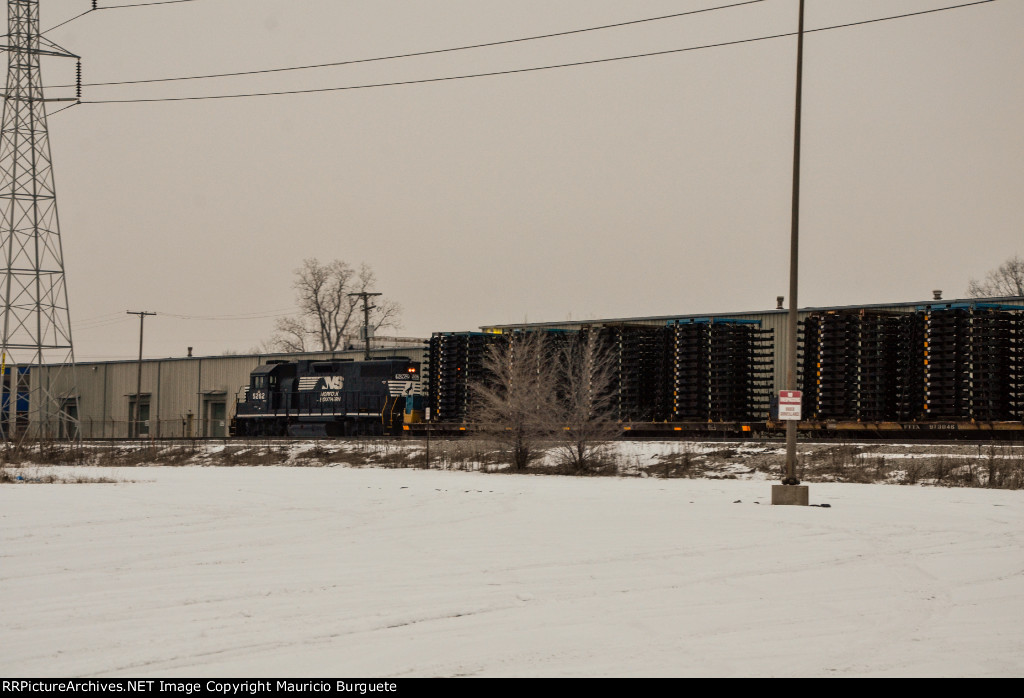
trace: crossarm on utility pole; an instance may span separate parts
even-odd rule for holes
[[[370,338],[369,311],[377,306],[369,306],[369,297],[383,295],[378,292],[354,292],[347,295],[361,297],[363,304],[363,313],[364,317],[363,330],[365,342],[364,356],[364,360],[370,360]]]

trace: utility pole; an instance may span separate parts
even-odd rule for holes
[[[798,273],[801,131],[802,101],[802,77],[805,0],[799,0],[799,8],[794,125],[794,142],[790,255],[787,368],[786,373],[786,389],[788,396],[798,389],[797,373],[798,369]],[[781,486],[773,486],[772,504],[792,504],[807,505],[807,486],[801,486],[796,474],[796,447],[798,419],[788,419],[786,426],[786,449],[785,472]]]
[[[156,312],[138,311],[127,311],[126,314],[138,315],[140,319],[140,326],[139,349],[137,368],[137,386],[135,404],[135,408],[133,418],[133,436],[138,439],[140,421],[139,417],[141,404],[141,382],[144,320],[145,316],[155,316]]]
[[[0,50],[7,52],[8,65],[0,142],[0,270],[0,303],[3,315],[0,348],[11,373],[11,425],[16,424],[18,367],[33,367],[29,388],[28,430],[41,439],[48,436],[51,414],[70,427],[67,435],[79,433],[69,404],[77,398],[69,309],[47,122],[47,104],[59,101],[75,102],[76,98],[45,98],[40,69],[41,56],[79,58],[40,34],[39,0],[7,0],[8,33],[0,39]],[[46,379],[42,376],[44,363],[51,365]]]
[[[364,318],[363,329],[363,333],[365,341],[364,360],[370,360],[370,341],[372,333],[369,324],[369,311],[377,306],[369,306],[369,297],[382,295],[381,293],[362,292],[348,293],[348,295],[361,297],[363,304],[363,312]]]

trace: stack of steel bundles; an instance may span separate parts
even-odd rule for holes
[[[913,313],[901,314],[867,311],[818,313],[808,316],[802,327],[804,418],[873,421],[956,420],[1001,421],[1021,418],[1024,353],[1021,348],[1024,315],[1019,311],[981,305],[967,304],[925,307]]]
[[[896,419],[898,412],[898,388],[899,372],[897,355],[901,330],[902,317],[889,314],[863,312],[859,313],[857,358],[856,418],[868,421],[883,421]]]
[[[708,419],[709,412],[711,347],[708,325],[690,323],[673,325],[674,384],[672,421],[704,421]]]
[[[849,418],[856,413],[857,391],[857,349],[859,330],[856,316],[848,314],[824,313],[808,316],[804,322],[804,361],[805,377],[803,407],[804,417],[810,419],[838,419]]]
[[[895,337],[896,347],[895,353],[896,373],[894,402],[895,408],[894,419],[901,421],[911,421],[919,418],[923,414],[925,398],[926,339],[925,314],[918,312],[900,316],[897,321],[898,325]]]
[[[898,315],[861,310],[853,312],[831,312],[812,314],[803,322],[803,353],[805,372],[803,384],[805,417],[811,419],[860,420],[875,421],[896,419],[902,406],[910,414],[920,402],[921,386],[901,377],[900,351],[910,352],[913,345],[916,325]],[[917,370],[918,363],[910,362],[902,368],[902,373]]]
[[[774,330],[748,326],[750,337],[750,373],[749,377],[750,393],[750,413],[752,419],[766,419],[769,415],[770,403],[773,391],[775,359]]]
[[[769,398],[773,336],[770,330],[762,330],[754,323],[731,320],[677,322],[671,325],[674,366],[672,416],[673,421],[747,421],[766,417]]]
[[[428,404],[431,410],[430,418],[434,421],[460,423],[466,420],[471,399],[470,387],[474,381],[481,380],[485,377],[484,362],[488,346],[506,340],[506,336],[498,334],[465,332],[461,333],[433,333],[430,344],[430,372]]]
[[[1014,357],[1014,368],[1011,397],[1011,406],[1013,417],[1024,421],[1024,312],[1017,312],[1016,317],[1016,331],[1013,345]]]
[[[1013,345],[1014,368],[1011,387],[1011,408],[1013,418],[1024,420],[1024,312],[1017,312],[1016,319],[1015,335]]]
[[[970,404],[971,330],[971,311],[967,308],[929,309],[925,316],[924,355],[924,408],[922,417],[926,419],[953,419],[968,416]]]
[[[618,419],[625,422],[636,421],[664,421],[667,417],[671,369],[668,352],[669,331],[665,326],[618,325],[606,328],[612,333],[609,337],[614,343],[613,353],[615,357],[618,395]]]
[[[1009,420],[1019,415],[1017,397],[1020,362],[1018,351],[1020,316],[996,310],[975,310],[971,315],[970,348],[971,360],[969,381],[970,418],[977,420]]]

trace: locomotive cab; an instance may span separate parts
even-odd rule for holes
[[[252,371],[246,397],[247,406],[256,414],[266,414],[282,408],[283,398],[289,391],[280,388],[295,377],[295,363],[273,362],[258,367]]]

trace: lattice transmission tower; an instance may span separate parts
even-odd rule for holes
[[[8,54],[8,69],[0,141],[0,234],[2,318],[0,429],[5,439],[77,437],[77,396],[71,326],[47,120],[47,103],[69,99],[45,99],[39,65],[42,56],[79,58],[40,35],[39,0],[8,0],[8,34],[2,47]]]

